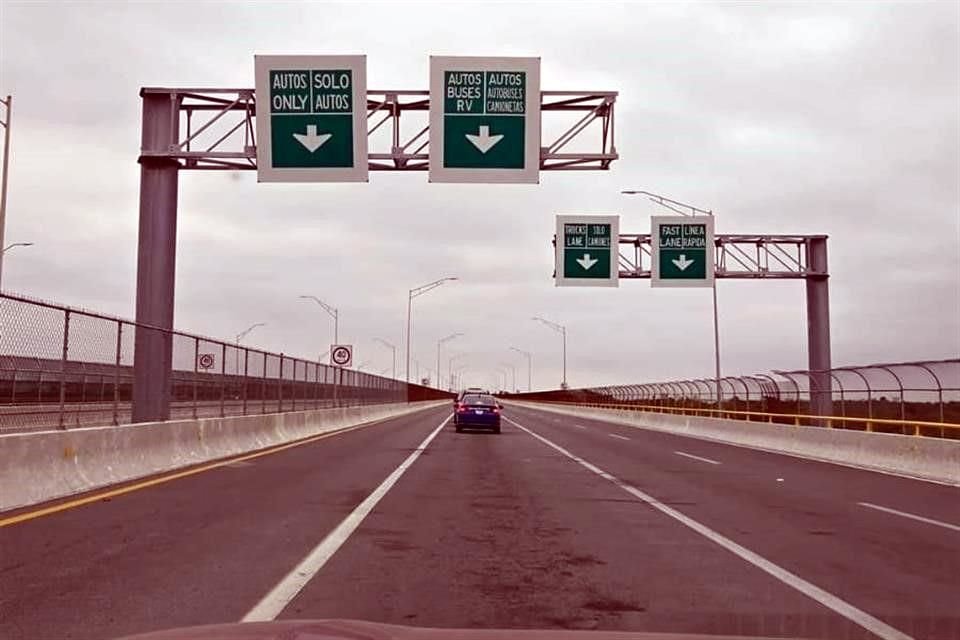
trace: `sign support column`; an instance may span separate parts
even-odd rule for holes
[[[832,392],[832,379],[828,371],[832,368],[831,358],[827,247],[827,238],[824,236],[811,239],[807,247],[807,264],[809,269],[818,275],[811,275],[806,278],[807,316],[808,330],[808,368],[810,372],[810,410],[814,415],[829,416],[833,413]]]
[[[179,99],[172,100],[168,94],[140,92],[143,103],[142,120],[141,168],[136,310],[136,321],[159,329],[148,329],[138,326],[135,331],[134,375],[132,401],[132,423],[168,420],[170,416],[170,404],[174,301],[177,210],[179,165],[174,159],[148,156],[150,152],[167,153],[175,143],[179,130]]]

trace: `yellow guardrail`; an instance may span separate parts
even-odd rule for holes
[[[738,419],[741,415],[748,422],[784,423],[784,419],[795,426],[800,426],[805,422],[818,422],[830,429],[849,423],[865,424],[865,431],[874,431],[876,426],[899,426],[904,434],[930,437],[930,433],[922,433],[923,429],[940,429],[940,437],[960,437],[960,424],[956,423],[879,418],[844,416],[824,416],[808,414],[792,414],[693,407],[680,407],[610,403],[592,403],[553,401],[537,401],[550,404],[626,410],[710,417],[725,419]],[[765,418],[762,420],[754,420],[753,417]],[[948,432],[955,435],[947,436]],[[811,426],[822,426],[815,424]]]

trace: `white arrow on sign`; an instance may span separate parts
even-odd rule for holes
[[[504,136],[500,134],[489,135],[489,126],[482,124],[479,128],[479,135],[469,134],[465,134],[466,138],[483,154],[487,152],[501,140]]]
[[[323,134],[317,134],[317,125],[307,125],[307,134],[294,133],[293,137],[305,147],[309,152],[313,153],[332,137],[332,134],[327,133]]]
[[[696,261],[694,260],[688,260],[685,255],[686,254],[681,254],[678,259],[673,259],[672,262],[677,268],[683,271],[688,267]]]
[[[582,258],[575,260],[584,270],[588,270],[598,262],[598,260],[591,258],[590,254],[586,253]]]

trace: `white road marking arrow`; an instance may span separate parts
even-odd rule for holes
[[[684,271],[688,267],[696,261],[694,260],[688,260],[685,255],[686,254],[681,254],[678,259],[673,259],[672,262],[679,270]]]
[[[317,125],[307,125],[307,134],[294,133],[293,137],[305,147],[309,152],[313,153],[332,137],[332,134],[317,134]]]
[[[592,259],[589,253],[587,253],[581,258],[576,260],[577,264],[578,262],[584,270],[588,270],[599,261],[596,259]]]
[[[490,135],[488,126],[482,124],[479,128],[479,135],[469,134],[465,134],[466,138],[483,154],[487,152],[501,140],[504,136],[501,134]]]

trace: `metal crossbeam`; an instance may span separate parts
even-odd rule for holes
[[[143,88],[140,96],[168,95],[172,116],[181,115],[170,120],[181,123],[171,137],[179,142],[164,150],[143,151],[141,157],[171,159],[185,170],[256,170],[255,90],[251,89]],[[561,133],[541,147],[540,170],[605,170],[619,157],[614,144],[614,110],[617,92],[601,91],[541,91],[541,109],[544,114],[551,113],[563,128]],[[368,159],[370,171],[426,171],[429,166],[429,92],[425,90],[367,90],[367,112],[369,147]],[[593,136],[586,144],[593,152],[583,152],[568,150],[574,140],[584,147],[584,137]]]
[[[820,279],[828,277],[825,264],[822,269],[811,264],[810,257],[813,243],[825,243],[827,235],[753,235],[725,234],[715,236],[716,253],[715,273],[717,278],[746,279]],[[620,234],[619,239],[619,277],[627,279],[649,279],[651,275],[651,234]]]

